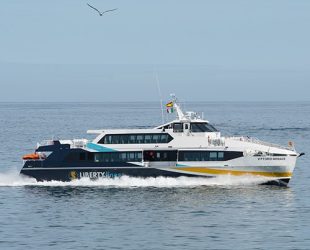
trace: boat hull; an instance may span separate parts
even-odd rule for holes
[[[154,168],[129,168],[124,167],[120,168],[75,168],[65,169],[57,168],[35,169],[22,169],[20,173],[24,175],[29,176],[34,178],[38,181],[50,181],[54,180],[61,181],[71,181],[77,179],[86,178],[93,179],[116,178],[123,177],[121,176],[140,177],[146,178],[149,177],[160,177],[158,176],[167,177],[176,177],[185,176],[192,177],[197,176],[192,174],[188,174],[166,171]]]
[[[23,168],[20,173],[27,176],[34,178],[39,182],[44,181],[62,181],[67,182],[79,179],[86,178],[93,180],[103,179],[108,178],[118,178],[123,176],[138,177],[142,178],[155,177],[170,177],[174,178],[183,176],[188,177],[213,178],[221,175],[210,175],[206,174],[202,175],[198,174],[173,171],[169,171],[168,169],[164,169],[140,167],[136,167],[102,168],[85,168],[81,167],[75,168],[60,168]],[[263,184],[283,186],[287,186],[290,180],[290,177],[278,177],[270,178],[269,176]]]

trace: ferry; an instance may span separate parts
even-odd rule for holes
[[[205,177],[210,178],[225,175],[251,177],[255,176],[263,179],[263,183],[287,186],[292,176],[297,160],[304,153],[297,153],[292,142],[288,142],[288,146],[282,146],[266,142],[246,136],[223,136],[211,123],[195,112],[183,112],[180,104],[175,96],[172,101],[166,105],[168,113],[176,113],[176,119],[156,127],[145,129],[110,129],[90,130],[86,132],[96,135],[92,141],[85,139],[61,140],[48,140],[38,143],[35,153],[23,156],[24,165],[19,173],[32,177],[39,181],[70,181],[83,178],[88,178],[94,180],[104,178],[117,178],[122,176],[143,177],[178,177],[182,176],[195,177]]]

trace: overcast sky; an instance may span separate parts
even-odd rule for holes
[[[0,10],[0,101],[158,101],[158,94],[155,75],[157,74],[164,99],[168,99],[171,92],[176,93],[182,100],[190,101],[310,101],[310,0],[212,0],[158,0],[154,1],[102,0],[2,0]],[[87,2],[102,10],[113,8],[119,8],[114,12],[110,12],[101,17],[86,5]]]

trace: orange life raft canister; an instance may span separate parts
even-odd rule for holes
[[[40,159],[40,158],[39,154],[35,153],[31,153],[33,154],[28,154],[23,156],[23,160],[35,160]]]

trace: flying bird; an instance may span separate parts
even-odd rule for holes
[[[88,6],[98,12],[100,16],[101,16],[105,13],[117,10],[117,8],[113,9],[111,9],[101,12],[96,8],[87,3]]]

